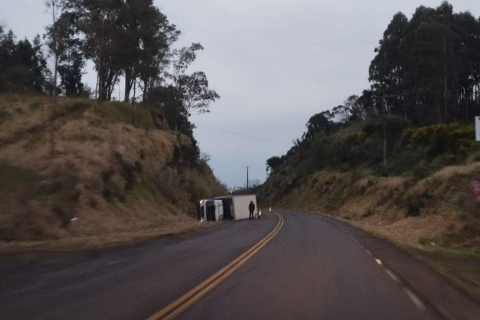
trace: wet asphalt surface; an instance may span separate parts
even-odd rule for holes
[[[429,269],[413,258],[392,246],[352,228],[331,220],[308,214],[280,211],[284,219],[284,226],[273,240],[232,275],[181,315],[180,319],[426,319],[475,319],[479,309],[477,304],[466,298]],[[277,215],[267,214],[261,220],[226,223],[201,233],[156,241],[152,243],[106,251],[99,254],[24,262],[0,260],[0,319],[144,319],[158,311],[200,283],[247,250],[264,237],[278,224]],[[384,263],[375,260],[385,257]],[[442,293],[438,294],[436,288],[441,288]],[[411,287],[410,279],[416,280]]]

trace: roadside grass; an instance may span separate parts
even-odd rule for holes
[[[445,277],[451,284],[466,293],[479,302],[480,302],[480,248],[476,248],[472,250],[458,250],[433,246],[433,241],[418,246],[392,239],[389,235],[381,232],[375,232],[370,229],[359,228],[376,237],[384,240],[410,253],[411,255],[424,262],[434,270]],[[343,222],[358,228],[354,223],[339,219]]]
[[[26,150],[30,150],[38,146],[44,141],[45,137],[45,132],[33,132],[24,144],[23,146]]]
[[[11,192],[20,187],[23,188],[30,188],[34,185],[38,183],[41,179],[39,175],[36,171],[27,169],[17,166],[12,165],[4,161],[0,161],[0,192]]]
[[[11,118],[11,114],[6,110],[2,108],[1,110],[0,108],[0,123],[4,122],[5,121],[6,121]]]
[[[97,106],[96,107],[96,113],[105,123],[110,124],[128,124],[132,125],[137,128],[148,130],[153,129],[154,125],[150,112],[148,108],[142,105],[138,104],[134,106],[126,103],[118,102],[110,102],[106,103],[103,103]]]
[[[392,242],[399,247],[404,249],[417,258],[423,261],[433,269],[447,278],[453,285],[467,293],[480,303],[480,254],[478,250],[472,251],[446,249],[446,248],[431,247],[420,248],[400,243]]]
[[[46,254],[69,254],[67,253],[77,254],[82,251],[99,250],[137,244],[145,243],[174,236],[180,236],[186,234],[201,232],[217,225],[213,224],[200,223],[194,219],[189,219],[184,221],[168,223],[168,226],[139,231],[123,232],[94,236],[85,236],[43,241],[0,242],[0,256],[4,256],[24,258],[34,257],[36,253],[43,257]]]

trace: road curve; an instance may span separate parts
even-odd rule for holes
[[[239,271],[226,280],[207,296],[183,314],[179,319],[361,319],[403,319],[407,320],[425,319],[425,315],[364,249],[345,233],[326,222],[312,215],[281,212],[285,220],[283,229],[270,244]]]
[[[376,254],[381,246],[374,246],[373,240],[362,234],[354,232],[348,227],[333,221],[309,214],[281,211],[284,221],[283,226],[269,243],[211,290],[179,315],[179,319],[406,319],[443,319],[436,307],[422,298],[396,274],[396,269],[386,266]],[[226,223],[200,234],[156,241],[149,244],[114,250],[91,256],[31,262],[0,262],[0,319],[145,319],[155,314],[246,252],[278,226],[277,215],[267,214],[261,220]],[[453,306],[447,306],[456,319],[469,319],[468,312],[475,314],[477,305],[465,307],[466,316],[460,315]],[[402,257],[412,269],[424,272],[410,256]],[[384,243],[390,256],[399,256],[392,247]],[[370,241],[373,253],[358,240],[362,241]]]

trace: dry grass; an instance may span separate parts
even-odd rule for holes
[[[97,105],[91,100],[61,100],[55,105],[46,97],[0,96],[0,108],[11,113],[14,109],[15,114],[1,124],[0,137],[0,191],[4,205],[0,214],[0,241],[74,241],[86,241],[85,237],[96,239],[121,239],[124,232],[135,238],[142,234],[156,234],[173,233],[190,228],[194,222],[188,217],[194,212],[197,198],[225,191],[215,178],[209,168],[200,164],[182,165],[180,159],[175,158],[176,150],[183,149],[189,150],[191,144],[189,138],[167,131],[153,130],[149,111],[140,106],[136,106],[135,127],[131,123],[132,110],[130,105],[119,103],[109,103]],[[98,243],[107,243],[111,240],[98,240]]]
[[[480,231],[477,225],[480,219],[480,206],[475,202],[470,186],[471,180],[476,179],[480,173],[480,163],[474,163],[464,166],[448,167],[423,180],[417,181],[409,177],[376,177],[365,173],[355,181],[351,172],[344,173],[324,171],[318,172],[299,188],[295,189],[280,202],[280,206],[311,210],[324,213],[351,221],[357,226],[383,235],[393,240],[417,247],[422,247],[431,242],[446,248],[473,250],[480,250]]]
[[[146,229],[143,231],[127,231],[115,233],[109,233],[101,235],[72,237],[56,240],[33,241],[11,242],[0,242],[0,255],[7,255],[30,254],[37,252],[42,253],[47,252],[51,253],[56,252],[77,252],[81,250],[102,249],[124,245],[128,245],[147,242],[172,236],[203,231],[216,225],[217,224],[202,224],[194,219],[186,219],[182,221],[170,222],[162,227]]]

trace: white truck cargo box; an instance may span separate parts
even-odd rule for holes
[[[256,196],[254,195],[247,195],[243,196],[234,196],[232,197],[234,206],[234,216],[235,220],[239,220],[248,219],[249,217],[249,205],[252,200],[255,206],[254,216],[257,212],[257,205]]]

